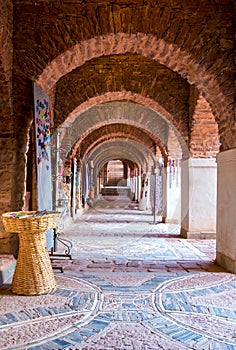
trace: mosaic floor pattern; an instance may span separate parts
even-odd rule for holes
[[[0,304],[1,308],[0,323],[0,349],[94,349],[98,350],[119,349],[220,349],[236,349],[236,275],[224,273],[195,273],[191,275],[184,273],[179,276],[172,274],[134,273],[127,276],[119,273],[113,275],[100,273],[90,275],[86,273],[70,273],[63,275],[57,275],[58,290],[48,295],[31,297],[13,296],[6,286],[0,291]],[[14,297],[14,309],[12,309],[12,301]]]
[[[122,201],[111,203],[119,208],[112,214],[110,205],[107,200],[101,207],[92,208],[74,224],[64,231],[64,236],[73,241],[72,260],[52,258],[54,268],[63,267],[64,273],[55,272],[58,286],[56,291],[47,295],[31,297],[12,295],[10,283],[0,288],[0,350],[28,349],[39,350],[54,350],[58,349],[75,350],[183,350],[187,349],[206,350],[236,350],[236,275],[228,273],[215,264],[215,242],[211,240],[200,241],[181,239],[176,227],[161,224],[153,225],[151,216],[128,208],[126,202],[122,212]]]

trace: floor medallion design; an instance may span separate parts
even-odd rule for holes
[[[168,349],[172,350],[197,349],[236,349],[236,305],[235,301],[236,287],[236,277],[230,274],[196,273],[191,275],[184,273],[180,276],[164,274],[158,276],[150,275],[151,279],[139,278],[136,285],[133,278],[129,286],[128,277],[124,273],[117,274],[119,285],[115,285],[106,275],[98,274],[77,273],[73,275],[57,275],[58,290],[48,295],[33,297],[14,296],[14,311],[11,304],[12,294],[6,288],[1,290],[0,299],[1,308],[0,325],[0,349],[46,349],[50,350],[59,349],[92,349],[96,350],[123,349]],[[127,283],[122,282],[122,277]]]

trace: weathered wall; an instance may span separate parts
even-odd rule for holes
[[[191,157],[196,158],[215,158],[217,153],[219,152],[220,143],[219,140],[218,126],[213,115],[210,107],[208,103],[203,96],[198,94],[191,93],[190,114],[190,138],[189,143],[190,153]]]
[[[13,19],[13,10],[11,1],[7,0],[0,3],[0,25],[1,29],[0,34],[0,166],[0,181],[1,185],[0,196],[0,213],[1,213],[11,210],[15,203],[14,192],[14,180],[15,166],[17,158],[16,150],[17,146],[15,135],[15,130],[13,110],[12,83],[13,46],[12,43]],[[3,228],[2,222],[0,222],[0,237],[1,241],[0,248],[0,252],[14,252],[14,247],[16,246],[17,236],[18,235],[6,233]]]

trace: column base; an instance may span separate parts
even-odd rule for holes
[[[161,221],[167,224],[178,224],[181,222],[177,219],[171,218],[167,218],[163,219],[165,221]]]
[[[219,252],[217,252],[216,255],[216,261],[218,264],[229,272],[236,274],[236,261]]]
[[[180,234],[182,238],[191,239],[216,239],[216,232],[212,231],[199,232],[195,231],[188,231],[181,227],[181,230]]]

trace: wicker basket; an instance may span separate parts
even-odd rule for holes
[[[9,212],[2,214],[2,220],[6,231],[9,232],[18,232],[18,233],[22,232],[26,233],[27,232],[40,232],[45,231],[48,229],[57,228],[61,214],[60,212],[47,212],[47,214],[40,216],[33,216],[40,212],[34,211],[21,211],[19,212]],[[13,217],[13,215],[17,216],[18,215],[22,215],[19,217]]]
[[[42,216],[33,216],[38,212],[29,212],[16,212],[6,213],[2,215],[3,223],[7,232],[19,232],[19,239],[20,243],[19,248],[19,252],[16,267],[13,278],[12,287],[12,293],[24,295],[35,295],[46,294],[55,290],[57,287],[48,252],[46,245],[46,235],[44,231],[57,227],[61,213],[55,212],[50,212]],[[18,214],[23,216],[18,218],[12,216]]]

